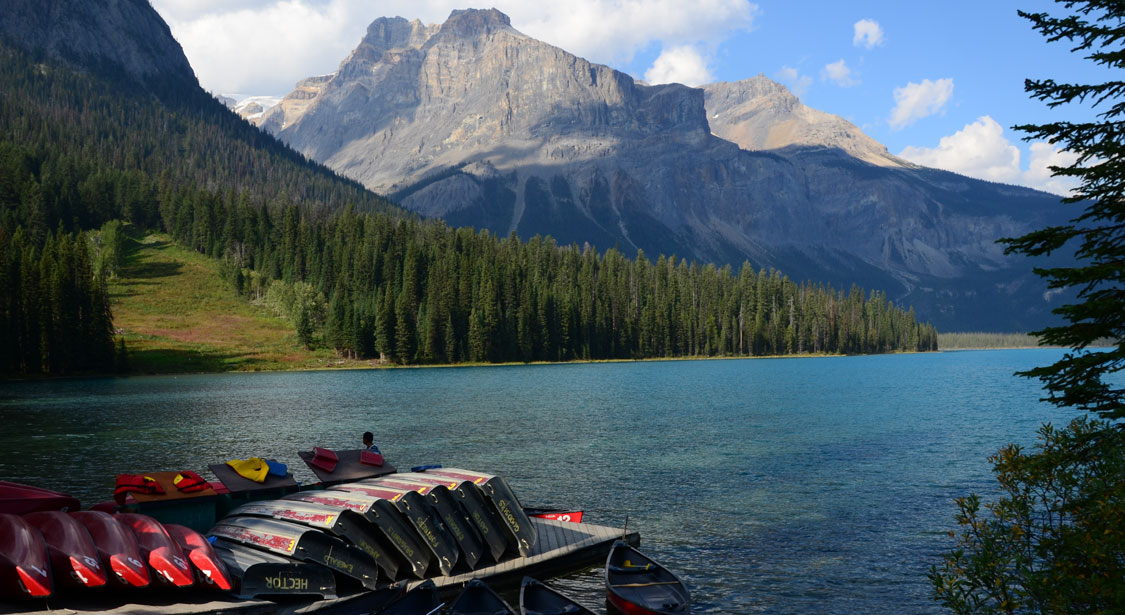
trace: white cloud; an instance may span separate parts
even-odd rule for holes
[[[644,80],[652,84],[679,83],[693,87],[707,83],[713,80],[705,59],[698,50],[690,46],[679,46],[664,50],[644,76]]]
[[[1044,141],[1030,144],[1030,160],[1027,170],[1021,169],[1021,153],[1019,148],[1008,140],[1001,125],[988,115],[981,117],[954,134],[942,138],[935,148],[911,146],[904,149],[898,155],[902,158],[922,165],[950,171],[984,180],[1022,185],[1062,195],[1067,193],[1076,185],[1073,181],[1050,177],[1049,165],[1064,166],[1074,162],[1075,155],[1060,151]]]
[[[1066,167],[1074,164],[1078,157],[1075,153],[1061,151],[1061,149],[1046,142],[1034,142],[1029,146],[1030,156],[1028,168],[1022,175],[1023,184],[1056,194],[1068,196],[1078,187],[1079,183],[1076,178],[1064,177],[1052,177],[1051,166]]]
[[[812,78],[806,75],[801,75],[797,69],[789,66],[783,66],[775,75],[778,81],[785,85],[799,98],[803,97],[812,83]]]
[[[822,70],[822,78],[832,82],[841,87],[851,87],[859,83],[851,77],[851,69],[846,67],[845,60],[841,59],[836,62],[831,63],[825,66]]]
[[[897,130],[909,125],[920,119],[939,113],[952,96],[954,84],[952,78],[946,78],[935,81],[925,79],[920,83],[909,82],[906,86],[895,88],[893,94],[896,104],[891,113],[889,123],[891,127]]]
[[[463,0],[419,0],[406,4],[389,0],[151,0],[180,42],[203,86],[213,92],[280,95],[290,92],[298,79],[333,71],[362,38],[368,25],[380,16],[400,16],[429,24],[444,22],[452,10],[466,7]],[[575,0],[568,2],[543,3],[520,0],[493,0],[492,5],[509,15],[515,29],[595,62],[618,65],[629,62],[636,53],[657,43],[667,50],[686,45],[712,50],[733,33],[751,28],[759,8],[748,0],[699,0],[688,4],[679,0]]]
[[[751,28],[759,7],[747,0],[696,0],[690,3],[679,0],[576,0],[550,3],[521,0],[494,0],[494,5],[511,17],[513,26],[522,32],[592,61],[609,64],[629,62],[638,51],[659,40],[665,48],[689,44],[716,45],[734,32]]]
[[[862,19],[854,24],[854,28],[853,45],[857,47],[864,47],[870,49],[883,44],[884,40],[884,33],[879,23],[873,20],[867,19]]]

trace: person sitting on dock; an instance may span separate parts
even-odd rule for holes
[[[363,434],[362,439],[364,448],[368,451],[381,455],[379,448],[373,443],[373,433],[369,431]]]

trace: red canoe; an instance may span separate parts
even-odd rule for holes
[[[529,517],[540,518],[562,521],[576,523],[582,523],[583,511],[579,510],[525,508],[524,510]]]
[[[0,481],[0,513],[6,513],[20,515],[31,512],[52,510],[73,511],[79,510],[80,506],[78,500],[69,495],[36,487],[4,481]]]
[[[133,531],[145,560],[161,581],[177,587],[187,587],[194,584],[192,571],[181,549],[161,523],[149,516],[132,513],[116,513],[116,519]]]
[[[59,511],[41,511],[23,515],[24,520],[31,524],[41,532],[47,544],[50,562],[57,581],[62,585],[80,588],[99,587],[106,584],[106,570],[101,566],[96,546],[85,526],[65,512]]]
[[[53,587],[47,546],[40,532],[19,516],[0,512],[0,594],[11,596],[47,597],[51,595]]]
[[[213,585],[219,589],[229,592],[232,588],[231,577],[222,561],[217,555],[208,540],[198,532],[185,526],[173,524],[164,524],[165,528],[187,556],[189,560],[199,574],[199,580],[206,584]]]
[[[150,576],[135,536],[131,530],[122,524],[109,513],[89,510],[69,513],[73,518],[86,527],[97,549],[103,565],[112,575],[107,574],[122,584],[134,587],[147,587],[150,583]]]

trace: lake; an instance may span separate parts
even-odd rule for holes
[[[287,462],[300,481],[314,481],[295,453],[312,447],[359,448],[361,432],[371,430],[388,460],[401,468],[432,463],[489,471],[506,477],[523,504],[582,508],[588,521],[640,531],[643,550],[681,575],[693,593],[693,613],[939,613],[924,574],[951,545],[955,497],[995,489],[987,457],[1008,442],[1033,443],[1040,422],[1063,423],[1074,416],[1039,402],[1040,383],[1012,376],[1012,372],[1055,361],[1062,350],[1038,349],[829,358],[765,359],[173,376],[0,383],[0,478],[71,492],[87,505],[110,499],[116,473],[192,469],[237,458],[274,457]],[[599,569],[592,569],[551,583],[599,610],[605,595]]]

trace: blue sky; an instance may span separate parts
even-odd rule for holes
[[[1067,160],[1047,144],[1024,144],[1011,125],[1091,116],[1082,107],[1051,111],[1022,91],[1026,76],[1081,81],[1104,80],[1109,74],[1070,52],[1067,43],[1047,44],[1016,11],[1062,12],[1062,7],[1048,0],[961,0],[909,2],[876,0],[840,2],[789,0],[577,0],[542,3],[523,0],[493,0],[491,4],[509,15],[515,28],[593,61],[603,63],[650,82],[678,81],[692,86],[716,80],[733,81],[763,74],[790,87],[808,106],[845,117],[896,154],[915,161],[991,180],[1022,184],[1062,192],[1067,188],[1048,177],[1044,165]],[[417,0],[407,3],[384,0],[150,0],[172,28],[206,89],[236,97],[286,94],[299,78],[333,72],[376,17],[397,15],[430,23],[442,22],[452,9],[473,6],[448,0]]]

